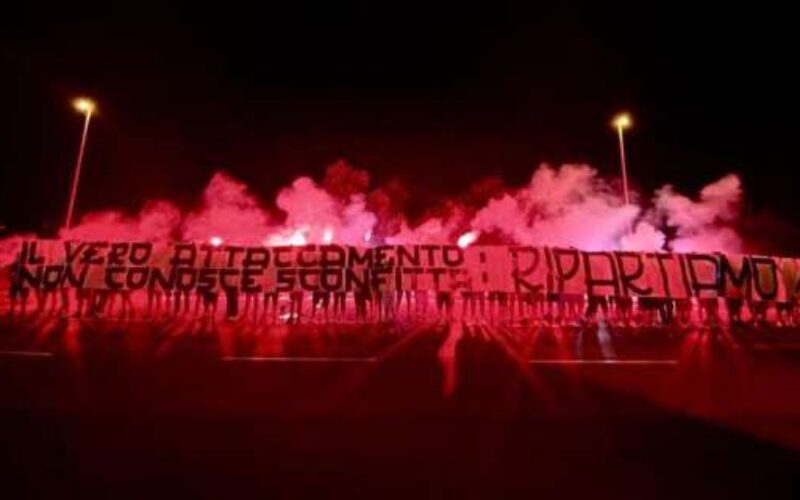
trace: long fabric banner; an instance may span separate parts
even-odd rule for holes
[[[569,248],[518,246],[475,246],[464,249],[453,245],[390,245],[362,248],[330,244],[324,245],[252,247],[187,243],[105,242],[30,240],[22,243],[12,268],[12,285],[21,288],[48,289],[67,288],[113,290],[161,289],[168,291],[217,290],[249,293],[307,291],[339,292],[370,291],[502,292],[506,293],[671,298],[710,298],[719,297],[776,301],[794,301],[800,287],[800,259],[751,255],[727,255],[716,253],[695,253],[689,254],[617,251],[587,252]]]

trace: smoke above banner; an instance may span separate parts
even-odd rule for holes
[[[333,244],[368,247],[384,244],[445,244],[516,245],[573,247],[589,251],[615,250],[743,253],[745,247],[735,229],[740,218],[743,191],[738,176],[728,175],[702,189],[695,197],[680,193],[672,186],[664,186],[650,195],[634,192],[632,204],[624,204],[616,183],[602,178],[594,168],[585,165],[539,166],[523,186],[509,187],[496,177],[478,181],[460,195],[449,199],[418,199],[413,188],[393,179],[375,187],[368,172],[341,161],[330,166],[321,180],[301,176],[277,192],[273,200],[262,200],[246,184],[220,171],[212,177],[195,206],[182,209],[169,200],[149,200],[135,216],[112,210],[84,214],[77,225],[56,235],[59,239],[89,241],[186,241],[258,246]],[[13,257],[12,248],[28,235],[13,235],[0,241],[0,265],[8,265]]]
[[[645,297],[676,299],[717,297],[784,302],[794,302],[800,283],[800,259],[750,255],[617,251],[584,251],[571,248],[510,245],[506,246],[410,245],[387,245],[360,247],[332,244],[293,246],[247,246],[186,243],[28,240],[20,242],[12,268],[11,286],[16,289],[159,290],[168,292],[219,291],[253,294],[283,292],[351,292],[364,293],[422,291],[441,293],[494,293],[531,294],[536,296]]]

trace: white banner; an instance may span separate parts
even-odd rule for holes
[[[11,270],[12,284],[19,288],[49,289],[66,288],[117,290],[160,289],[167,291],[214,290],[233,290],[247,293],[305,291],[339,292],[344,291],[402,291],[425,290],[444,292],[468,291],[537,294],[676,298],[705,298],[722,297],[776,301],[795,300],[800,286],[800,261],[796,259],[761,256],[695,253],[687,254],[640,252],[586,252],[575,249],[526,246],[475,246],[463,249],[453,245],[389,245],[369,248],[329,245],[254,247],[184,243],[114,242],[88,242],[31,240],[22,242]]]

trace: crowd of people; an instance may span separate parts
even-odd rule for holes
[[[348,292],[301,291],[279,292],[242,292],[234,289],[222,290],[201,289],[168,291],[155,287],[142,291],[72,288],[37,289],[24,287],[7,278],[0,285],[7,288],[6,314],[22,318],[31,315],[59,315],[64,317],[129,319],[134,318],[182,317],[221,318],[263,324],[312,322],[327,323],[401,321],[485,321],[495,323],[539,323],[576,326],[600,321],[619,326],[676,326],[737,324],[746,323],[786,326],[800,325],[800,310],[794,303],[727,298],[699,298],[671,299],[644,297],[589,296],[573,294],[459,291],[382,291],[360,290]]]

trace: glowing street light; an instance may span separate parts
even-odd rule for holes
[[[623,193],[625,205],[630,205],[626,161],[624,143],[624,136],[623,131],[632,126],[632,119],[629,113],[624,112],[616,115],[612,121],[612,126],[617,130],[619,146],[620,159],[623,185]]]
[[[94,102],[87,98],[78,98],[73,103],[74,108],[81,113],[85,115],[85,120],[74,172],[64,229],[70,229],[73,215],[77,192],[83,160],[86,144],[90,120],[92,115],[96,111],[96,106]]]
[[[82,113],[89,114],[93,112],[95,108],[95,103],[91,100],[87,98],[79,98],[74,101],[73,105],[74,105],[75,109]]]

